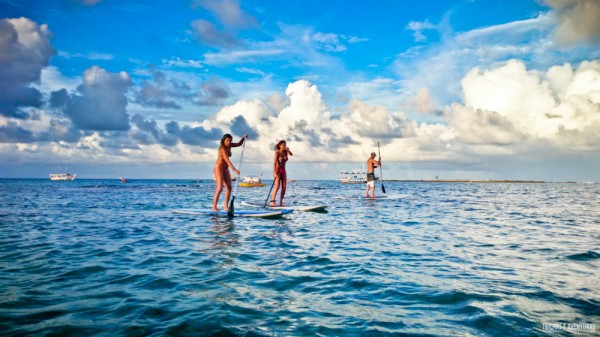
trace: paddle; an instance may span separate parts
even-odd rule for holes
[[[244,139],[241,156],[240,159],[240,163],[238,167],[240,174],[238,174],[236,181],[236,183],[233,195],[229,205],[228,214],[227,212],[228,217],[233,217],[234,215],[234,203],[235,197],[237,193],[237,189],[238,187],[241,174],[241,169],[242,163],[245,147],[246,139]]]
[[[380,171],[380,176],[382,192],[385,193],[386,193],[386,191],[383,182],[383,178],[381,165],[379,165]],[[381,162],[380,148],[379,141],[378,144],[378,146],[379,158]]]
[[[264,202],[263,208],[266,208],[267,203],[270,195],[275,183],[276,178],[273,178],[273,182],[271,186],[267,195],[267,198],[265,200],[265,204]]]

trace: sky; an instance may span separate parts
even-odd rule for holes
[[[0,178],[47,178],[49,173],[75,172],[79,178],[110,178],[211,179],[220,139],[227,132],[237,141],[244,133],[249,136],[246,147],[233,149],[232,162],[238,167],[242,159],[242,175],[262,175],[266,180],[271,178],[274,145],[283,138],[293,152],[287,167],[289,179],[337,179],[341,170],[361,170],[372,151],[381,153],[383,179],[498,179],[600,182],[600,0],[419,0],[328,1],[162,0],[0,0]]]

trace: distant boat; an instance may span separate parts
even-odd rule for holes
[[[53,181],[70,181],[75,179],[76,175],[77,174],[64,173],[60,173],[62,174],[49,174],[50,180]]]
[[[128,181],[128,180],[122,177],[119,177],[119,179],[121,182],[122,183],[127,183]]]
[[[244,176],[239,184],[239,186],[244,187],[260,187],[265,186],[260,177]]]
[[[343,184],[359,184],[366,183],[367,181],[366,176],[366,172],[362,171],[341,171],[340,174],[339,182]]]

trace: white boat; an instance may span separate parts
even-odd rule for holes
[[[49,174],[50,180],[53,181],[70,181],[75,179],[76,175],[77,174],[64,173],[60,173],[62,174]]]
[[[366,183],[367,181],[366,176],[366,172],[362,171],[341,171],[339,181],[343,184],[359,184]]]
[[[246,177],[243,177],[239,185],[239,186],[244,187],[260,187],[265,186],[260,177],[244,176]]]

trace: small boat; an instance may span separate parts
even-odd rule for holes
[[[120,182],[123,183],[127,183],[128,181],[128,180],[122,177],[119,177]]]
[[[265,186],[260,177],[244,176],[246,177],[243,177],[239,184],[239,186],[244,187],[261,187]]]
[[[75,179],[76,175],[77,174],[71,174],[67,172],[68,173],[53,174],[49,174],[49,177],[51,181],[71,181]]]

